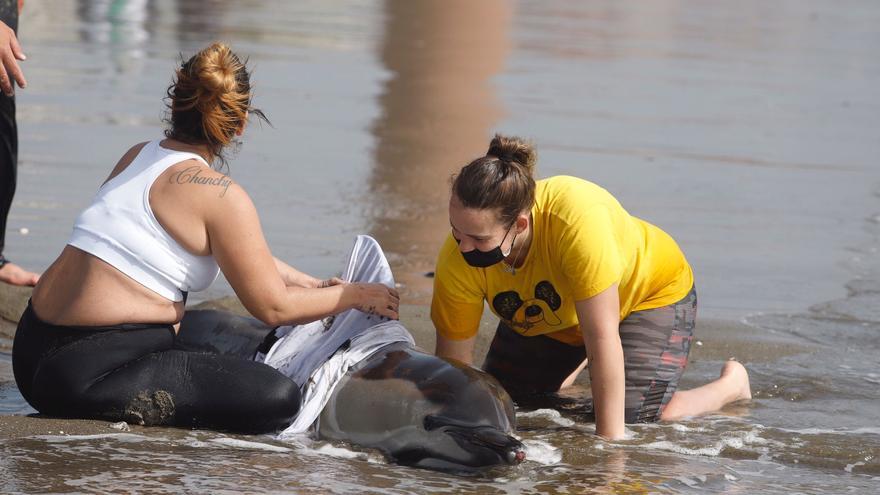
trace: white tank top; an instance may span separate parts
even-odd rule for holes
[[[155,180],[169,167],[186,160],[194,158],[206,162],[197,154],[162,148],[157,140],[146,144],[131,163],[119,174],[104,184],[98,191],[92,203],[77,218],[68,244],[95,256],[108,263],[131,278],[165,298],[175,302],[183,300],[184,292],[204,290],[213,282],[219,273],[219,268],[212,256],[192,255],[168,234],[155,217],[149,203],[149,191]]]

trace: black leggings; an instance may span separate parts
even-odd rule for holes
[[[216,311],[188,311],[182,322],[178,338],[169,325],[133,324],[105,327],[70,327],[51,325],[40,320],[29,305],[19,323],[13,346],[13,369],[16,382],[24,398],[40,413],[59,417],[100,419],[146,425],[166,425],[213,428],[246,433],[270,432],[286,427],[298,413],[301,398],[298,385],[272,367],[250,360],[271,329],[254,320]]]
[[[17,151],[18,145],[15,98],[0,93],[0,256],[4,250],[7,219],[16,188],[17,178]],[[0,2],[0,20],[13,30],[17,32],[18,16],[18,7],[17,2]]]

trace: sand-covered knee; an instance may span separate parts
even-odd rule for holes
[[[152,393],[145,391],[138,394],[128,405],[123,412],[124,418],[128,422],[146,426],[168,424],[174,416],[175,408],[171,394],[163,390],[159,390]]]

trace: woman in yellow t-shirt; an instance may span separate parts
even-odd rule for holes
[[[622,437],[625,423],[669,420],[716,410],[730,402],[751,397],[747,371],[739,362],[727,361],[718,380],[689,391],[675,390],[686,363],[693,336],[697,304],[692,270],[675,241],[659,228],[628,214],[609,192],[583,179],[561,176],[535,181],[533,175],[536,158],[533,148],[518,138],[495,135],[486,155],[463,167],[453,182],[448,214],[452,230],[441,250],[437,263],[431,314],[437,333],[436,354],[472,364],[474,344],[485,300],[500,320],[483,369],[497,378],[518,403],[569,386],[589,362],[597,433],[608,438]]]

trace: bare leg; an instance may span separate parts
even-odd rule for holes
[[[35,286],[39,278],[39,274],[27,271],[19,266],[12,263],[6,263],[0,270],[0,281],[11,285],[22,286]]]
[[[725,405],[734,401],[751,399],[751,394],[748,374],[744,366],[736,361],[727,361],[722,369],[719,379],[694,389],[676,391],[659,418],[664,421],[669,421],[719,410]]]

